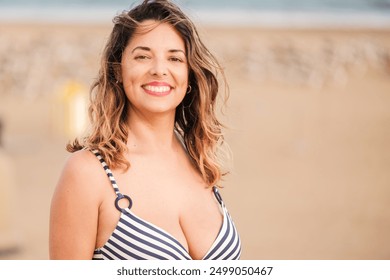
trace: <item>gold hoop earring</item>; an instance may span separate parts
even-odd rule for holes
[[[186,93],[187,94],[189,94],[190,93],[192,89],[191,85],[188,85],[188,87]]]

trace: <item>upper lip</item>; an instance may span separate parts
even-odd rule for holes
[[[150,82],[142,85],[145,86],[157,86],[155,87],[166,86],[172,88],[174,88],[171,85],[165,82],[155,81],[151,81],[153,82]]]

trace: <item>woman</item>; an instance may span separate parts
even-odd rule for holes
[[[193,24],[178,7],[168,1],[145,1],[128,12],[124,12],[114,19],[115,24],[105,49],[97,82],[93,85],[89,112],[92,123],[91,133],[81,141],[77,140],[67,148],[72,154],[65,166],[52,200],[50,224],[50,259],[238,259],[241,252],[241,243],[235,227],[223,203],[216,186],[222,175],[216,154],[223,141],[221,125],[215,116],[214,110],[218,89],[218,84],[215,73],[220,70],[219,65],[201,41]]]

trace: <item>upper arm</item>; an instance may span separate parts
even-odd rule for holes
[[[98,220],[98,212],[101,201],[101,196],[98,190],[98,184],[96,183],[97,161],[91,153],[87,151],[80,151],[71,155],[64,167],[52,198],[50,213],[50,231],[49,235],[50,259],[91,259],[94,251],[96,240]]]

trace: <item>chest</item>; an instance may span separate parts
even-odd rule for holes
[[[152,229],[147,229],[148,233],[153,235],[155,229],[165,233],[188,253],[192,259],[202,259],[210,249],[215,241],[223,223],[224,215],[221,206],[215,198],[211,188],[206,188],[202,182],[195,175],[183,176],[169,176],[159,179],[139,176],[141,172],[115,174],[117,184],[121,192],[131,197],[132,203],[129,215],[132,225],[137,224],[134,220],[148,225]],[[120,218],[120,213],[114,204],[115,196],[107,185],[107,195],[100,208],[98,236],[96,247],[98,248],[104,245],[118,226]],[[128,203],[125,199],[121,199],[120,207],[127,207]],[[139,226],[145,230],[145,226]]]

